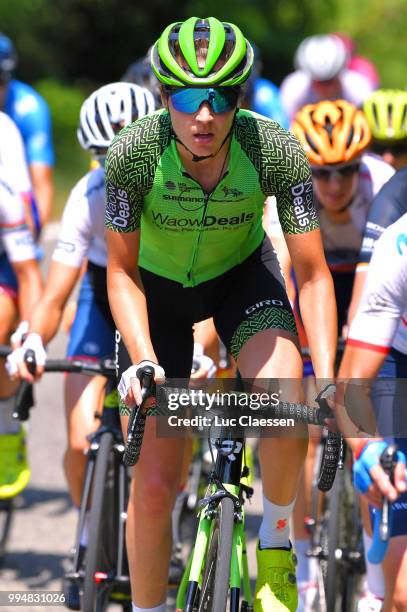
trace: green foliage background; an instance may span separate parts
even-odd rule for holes
[[[8,0],[0,0],[0,29],[14,40],[19,56],[17,77],[36,86],[48,102],[52,111],[57,161],[56,171],[57,191],[56,215],[60,210],[69,189],[88,167],[89,159],[81,150],[76,140],[76,126],[80,106],[86,95],[96,87],[110,81],[118,80],[131,62],[143,55],[168,23],[186,18],[192,15],[203,16],[213,15],[223,20],[235,22],[261,50],[265,75],[278,84],[286,74],[292,70],[292,56],[299,42],[307,35],[332,31],[344,32],[354,38],[359,53],[372,59],[378,68],[383,86],[404,88],[407,84],[407,49],[405,43],[407,28],[407,0],[225,0],[221,3],[217,0],[151,0],[147,3],[134,0]]]

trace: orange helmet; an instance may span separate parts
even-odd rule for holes
[[[307,154],[310,163],[316,165],[325,165],[342,163],[352,160],[363,152],[369,145],[371,138],[371,131],[368,123],[362,111],[349,102],[340,99],[335,101],[323,101],[305,106],[296,113],[290,130],[296,135]]]

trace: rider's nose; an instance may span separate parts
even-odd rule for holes
[[[211,107],[209,103],[207,102],[203,102],[198,110],[196,115],[196,119],[200,121],[207,121],[213,118],[213,112]]]

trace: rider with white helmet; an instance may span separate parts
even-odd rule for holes
[[[77,134],[81,146],[99,159],[100,165],[80,179],[71,192],[64,211],[59,239],[53,254],[43,297],[32,313],[29,322],[29,332],[21,350],[17,349],[8,360],[11,373],[27,379],[32,379],[21,359],[28,348],[34,350],[38,366],[35,378],[40,379],[46,357],[45,346],[57,333],[67,301],[80,276],[84,263],[87,267],[82,278],[75,317],[71,328],[67,357],[93,360],[106,357],[113,353],[115,328],[108,304],[106,284],[106,263],[107,259],[104,220],[105,204],[104,165],[102,161],[108,147],[117,132],[127,125],[155,110],[154,99],[149,91],[135,84],[118,82],[107,85],[97,90],[83,103],[80,113],[80,121]],[[69,374],[65,379],[65,397],[68,426],[68,447],[63,461],[70,493],[74,504],[79,507],[82,489],[86,459],[84,452],[88,445],[86,436],[96,429],[95,413],[100,405],[106,380],[101,377],[90,378],[77,374]]]
[[[80,120],[77,132],[77,136],[82,148],[92,151],[99,157],[101,150],[107,149],[119,129],[124,126],[145,115],[149,114],[155,110],[155,103],[152,93],[147,89],[131,83],[117,82],[102,87],[91,94],[82,105],[80,112]]]
[[[326,100],[344,99],[360,107],[364,100],[371,92],[373,88],[369,80],[357,72],[347,69],[348,53],[345,44],[339,37],[332,34],[310,36],[303,40],[297,49],[294,59],[296,71],[288,75],[281,84],[281,96],[284,109],[291,119],[300,108],[306,104]]]

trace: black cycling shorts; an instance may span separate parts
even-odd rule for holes
[[[269,328],[278,328],[297,334],[294,316],[286,293],[285,286],[276,254],[269,240],[266,236],[262,243],[245,261],[219,276],[196,286],[185,288],[179,283],[140,268],[147,304],[151,339],[159,363],[163,368],[168,378],[188,379],[190,377],[193,349],[193,327],[194,323],[213,317],[217,332],[230,353],[236,358],[245,342],[255,334]],[[132,365],[124,345],[120,341],[118,349],[119,374]]]

